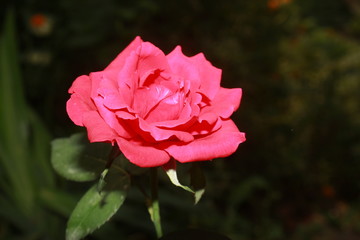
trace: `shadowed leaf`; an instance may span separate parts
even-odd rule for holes
[[[91,181],[97,179],[105,167],[106,161],[111,149],[111,144],[103,143],[89,143],[85,134],[75,134],[68,138],[55,139],[52,143],[52,156],[51,161],[53,166],[57,173],[67,179],[75,181]]]

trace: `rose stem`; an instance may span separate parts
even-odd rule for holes
[[[157,238],[163,237],[162,236],[162,229],[160,215],[160,211],[158,199],[158,183],[157,168],[155,167],[150,169],[151,192],[151,205],[149,210],[156,232]]]

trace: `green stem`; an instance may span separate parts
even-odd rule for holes
[[[161,238],[163,234],[162,231],[161,221],[160,216],[160,211],[158,199],[158,185],[157,168],[151,168],[150,171],[151,191],[151,200],[149,208],[149,212],[156,231],[157,238]]]

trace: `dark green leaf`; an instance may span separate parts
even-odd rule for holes
[[[90,188],[86,194],[81,199],[72,213],[68,222],[66,233],[66,240],[77,240],[82,238],[91,233],[110,219],[110,217],[114,215],[120,207],[124,201],[126,196],[126,191],[130,184],[129,175],[125,174],[111,168],[105,178],[106,185],[104,187],[99,193],[97,184]]]
[[[96,179],[105,168],[106,160],[111,149],[111,144],[105,143],[90,143],[85,135],[86,134],[75,134],[68,138],[55,139],[52,143],[52,164],[57,173],[70,180],[77,181],[91,181]]]

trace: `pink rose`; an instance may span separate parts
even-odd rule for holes
[[[84,75],[77,78],[69,90],[71,97],[67,103],[67,112],[74,124],[87,127],[88,137],[91,142],[106,142],[117,143],[121,151],[129,161],[141,167],[152,167],[165,165],[172,158],[180,162],[189,162],[207,160],[228,156],[235,152],[239,144],[245,141],[245,134],[240,132],[230,117],[238,108],[240,103],[242,92],[241,88],[229,89],[220,87],[221,75],[221,70],[211,65],[201,53],[189,58],[183,54],[179,45],[172,52],[166,55],[159,49],[149,42],[143,42],[140,37],[136,37],[131,44],[112,61],[103,71],[93,72],[88,76]]]

